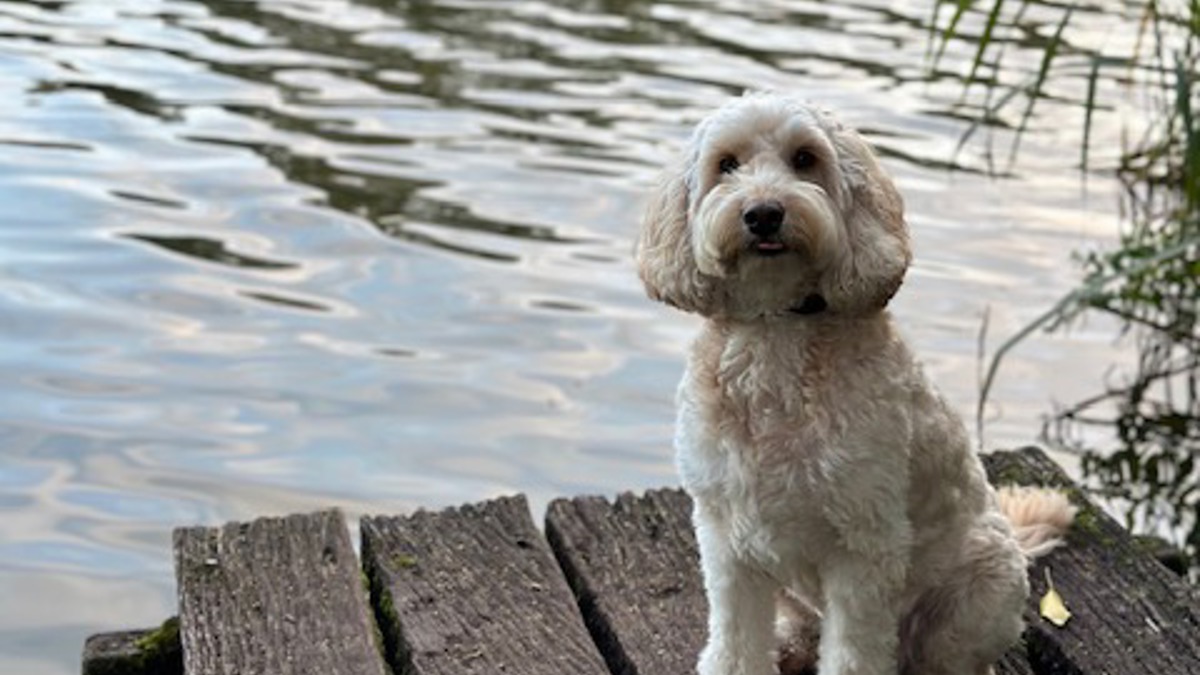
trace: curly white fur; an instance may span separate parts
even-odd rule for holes
[[[639,272],[651,297],[706,317],[678,393],[677,460],[683,484],[695,500],[695,522],[710,609],[709,638],[698,665],[699,675],[767,675],[776,669],[775,606],[779,598],[788,639],[781,662],[808,667],[817,658],[809,644],[817,640],[821,675],[982,675],[1022,631],[1021,611],[1028,592],[1023,541],[1033,553],[1051,548],[1073,516],[1066,502],[1044,501],[1021,526],[1039,532],[1020,539],[1001,510],[960,420],[930,385],[884,308],[902,281],[911,255],[901,198],[863,140],[827,113],[784,96],[763,93],[736,99],[701,122],[681,163],[667,172],[644,217],[637,252]]]

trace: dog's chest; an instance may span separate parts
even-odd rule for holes
[[[755,415],[760,424],[757,429],[735,424],[713,424],[710,411],[692,408],[695,418],[689,421],[686,414],[681,417],[678,462],[684,485],[723,524],[722,530],[741,557],[754,561],[774,576],[796,581],[795,575],[819,562],[820,552],[804,546],[804,542],[829,541],[834,535],[821,506],[824,484],[821,449],[824,439],[819,427],[780,419],[797,411],[782,408]]]
[[[680,393],[680,417],[677,432],[678,459],[685,487],[724,523],[726,535],[741,556],[755,561],[774,575],[792,577],[819,562],[821,552],[805,546],[804,542],[829,541],[835,536],[822,508],[823,492],[829,488],[825,463],[839,427],[845,425],[846,405],[853,405],[852,398],[834,391],[836,360],[805,353],[796,346],[747,342],[726,345],[722,358],[704,364],[692,363]]]
[[[815,571],[824,552],[811,546],[811,542],[831,541],[835,536],[821,506],[820,487],[814,484],[810,468],[795,458],[783,463],[766,463],[756,460],[757,449],[727,448],[725,461],[707,468],[704,484],[688,486],[695,497],[706,502],[738,556],[755,564],[788,586],[799,585],[816,593],[817,585]]]

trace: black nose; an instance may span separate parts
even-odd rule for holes
[[[772,235],[778,232],[782,224],[785,212],[783,207],[778,201],[770,200],[753,204],[742,213],[742,220],[752,234],[762,237]]]

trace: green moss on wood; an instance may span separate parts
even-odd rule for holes
[[[135,633],[123,638],[112,635],[119,642],[109,642],[109,646],[90,656],[86,654],[83,670],[84,675],[182,675],[183,664],[178,617],[172,617],[157,628],[132,638]]]
[[[140,654],[147,658],[151,658],[166,651],[179,649],[180,641],[179,617],[171,617],[155,630],[148,633],[137,640],[135,644]]]
[[[1097,537],[1101,536],[1102,532],[1100,521],[1100,517],[1094,509],[1089,507],[1082,507],[1078,511],[1074,520],[1073,526],[1085,534],[1092,537]]]
[[[385,661],[395,675],[406,675],[411,669],[409,665],[411,660],[405,651],[400,622],[387,581],[389,573],[387,567],[400,568],[413,567],[416,563],[416,558],[412,556],[397,555],[389,559],[377,555],[371,548],[370,539],[364,536],[363,556],[364,575],[369,584],[370,603],[375,613],[375,637]]]
[[[418,564],[418,560],[415,556],[406,554],[400,554],[393,557],[391,561],[393,566],[397,569],[410,569],[415,568]]]
[[[1037,479],[1027,467],[1014,463],[1006,461],[995,466],[992,472],[992,483],[997,486],[1017,485],[1022,486],[1037,484]]]

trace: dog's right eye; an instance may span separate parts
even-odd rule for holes
[[[721,158],[718,164],[718,169],[720,173],[725,174],[731,173],[739,168],[739,162],[734,156],[726,156]]]

